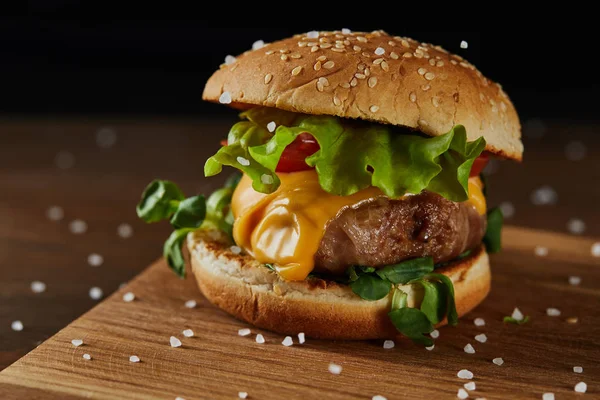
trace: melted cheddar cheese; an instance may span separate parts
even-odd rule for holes
[[[286,280],[304,280],[314,268],[314,257],[317,252],[328,221],[333,218],[345,207],[379,196],[384,196],[380,189],[373,187],[368,188],[349,196],[338,196],[327,193],[320,186],[316,172],[312,170],[289,173],[278,173],[282,185],[273,193],[267,194],[256,192],[252,187],[252,180],[244,174],[233,195],[231,207],[235,220],[233,232],[235,242],[260,262],[273,264],[280,276]],[[470,178],[469,183],[470,200],[480,213],[485,214],[485,199],[482,192],[482,185],[479,178]]]

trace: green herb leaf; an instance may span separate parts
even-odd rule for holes
[[[518,320],[510,316],[505,316],[503,320],[504,323],[510,323],[520,325],[522,325],[530,321],[530,316],[525,316],[522,320]]]
[[[176,211],[173,215],[170,221],[171,225],[177,229],[182,228],[199,228],[202,224],[205,218],[206,212],[206,204],[204,196],[200,195],[198,196],[190,197],[180,202]]]
[[[383,279],[385,279],[395,284],[405,284],[413,280],[421,278],[428,273],[432,272],[434,269],[434,265],[433,258],[429,257],[424,257],[405,261],[379,269],[375,272]]]
[[[425,276],[425,279],[430,280],[436,280],[440,282],[445,285],[446,289],[446,314],[448,321],[449,325],[456,326],[458,323],[458,316],[456,308],[454,287],[452,281],[448,276],[441,274],[436,273],[432,273]]]
[[[189,233],[195,230],[188,228],[183,228],[172,232],[170,236],[164,244],[163,250],[163,254],[170,268],[181,278],[185,278],[185,260],[181,249],[182,243]]]
[[[389,281],[383,280],[376,275],[366,274],[361,274],[356,281],[350,283],[349,285],[355,294],[366,300],[372,301],[379,300],[387,296],[391,289],[391,284]]]
[[[138,217],[149,223],[156,222],[167,219],[177,210],[179,203],[185,196],[175,183],[164,180],[155,180],[146,187],[138,204],[136,209]]]
[[[391,311],[388,315],[397,330],[409,338],[414,342],[425,346],[429,346],[433,345],[433,341],[431,338],[423,335],[433,331],[434,327],[425,314],[420,310],[413,308],[401,308],[396,310]]]
[[[393,311],[402,308],[407,307],[407,300],[408,294],[401,290],[402,289],[395,288],[393,294],[392,300],[391,311]]]
[[[496,253],[501,251],[501,233],[503,222],[503,218],[502,211],[498,208],[493,208],[488,212],[487,219],[487,229],[483,240],[486,246],[486,250],[490,253]]]
[[[445,286],[440,282],[433,282],[425,280],[420,280],[419,283],[424,287],[424,295],[420,309],[427,317],[432,324],[437,324],[443,319],[446,313],[447,303],[447,295]]]

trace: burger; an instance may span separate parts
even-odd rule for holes
[[[174,183],[157,179],[147,187],[137,208],[138,215],[148,223],[168,219],[175,229],[164,245],[164,255],[173,271],[184,277],[186,258],[181,247],[187,248],[192,271],[204,296],[221,309],[260,328],[282,333],[329,339],[372,339],[405,336],[426,347],[433,344],[429,333],[443,324],[456,325],[459,318],[482,302],[490,290],[491,275],[488,254],[499,251],[502,214],[498,209],[488,210],[482,169],[491,158],[521,161],[523,149],[519,119],[512,103],[499,84],[492,82],[467,61],[437,46],[381,32],[363,33],[346,31],[310,32],[268,44],[256,42],[253,49],[237,57],[230,57],[208,80],[202,98],[240,110],[239,118],[215,154],[204,163],[206,177],[220,174],[224,165],[240,171],[207,198],[200,196],[186,197]]]

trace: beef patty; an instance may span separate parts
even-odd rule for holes
[[[421,193],[396,200],[380,197],[344,209],[333,219],[329,221],[318,251],[315,257],[316,271],[335,275],[343,275],[349,266],[356,265],[378,267],[394,264],[406,259],[429,256],[433,257],[435,263],[450,261],[466,251],[474,248],[480,244],[486,229],[486,218],[478,213],[472,204],[468,202],[457,203],[430,192]]]

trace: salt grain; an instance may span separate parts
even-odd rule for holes
[[[117,134],[114,128],[110,127],[101,127],[96,133],[96,144],[101,148],[110,148],[116,143],[117,139]]]
[[[230,251],[234,254],[239,255],[241,253],[242,249],[238,246],[234,246],[236,245],[230,247]]]
[[[515,210],[514,205],[510,202],[504,202],[499,205],[500,210],[501,210],[504,217],[507,218],[511,218],[514,214]]]
[[[578,382],[580,383],[576,384],[574,388],[575,392],[582,393],[586,393],[587,389],[587,384],[583,382]]]
[[[177,348],[182,346],[182,342],[177,338],[173,336],[171,336],[170,339],[170,343],[171,347]]]
[[[73,167],[75,163],[75,158],[73,154],[67,151],[60,151],[60,152],[56,154],[54,161],[56,166],[60,169],[64,170],[69,169]]]
[[[591,252],[592,256],[596,257],[600,257],[600,242],[597,242],[593,244],[591,248]]]
[[[379,395],[376,395],[372,397],[372,400],[387,400],[387,398],[383,396]]]
[[[494,364],[499,366],[503,365],[504,361],[502,358],[494,358],[492,361]]]
[[[83,340],[79,339],[73,339],[71,342],[73,346],[78,347],[82,345],[83,345]]]
[[[243,337],[248,336],[251,334],[251,330],[247,328],[243,328],[245,329],[239,329],[238,331],[238,335]]]
[[[90,298],[94,300],[100,300],[103,296],[103,292],[101,288],[97,287],[92,287],[91,289],[90,287],[89,294]]]
[[[337,375],[341,374],[342,370],[342,366],[338,365],[334,363],[330,363],[328,369],[329,372],[333,374]]]
[[[435,339],[439,338],[439,336],[440,334],[438,330],[433,330],[430,334],[431,338]]]
[[[426,350],[431,351],[435,348],[435,347],[434,343],[432,346],[426,347],[425,346]]]
[[[579,161],[583,160],[586,156],[587,150],[585,145],[580,141],[571,141],[566,145],[565,150],[565,154],[566,158],[570,161]]]
[[[474,376],[472,372],[468,370],[464,369],[462,369],[457,373],[458,378],[465,379],[473,379]]]
[[[11,326],[12,330],[17,331],[22,331],[24,328],[23,324],[20,320],[16,320],[11,323]]]
[[[580,219],[574,218],[573,218],[568,221],[567,226],[568,231],[573,234],[578,235],[579,235],[583,234],[586,228],[586,226],[585,222]]]
[[[197,302],[194,300],[189,300],[185,302],[185,307],[189,308],[191,309],[196,307],[197,306]]]
[[[378,47],[374,52],[377,56],[381,55],[385,54],[385,49],[381,47]]]
[[[252,50],[258,50],[264,47],[265,46],[265,42],[262,40],[258,40],[254,42],[252,46]]]
[[[193,330],[189,329],[185,329],[187,330],[182,331],[182,333],[184,336],[190,338],[188,337],[193,337],[194,335],[194,334]]]
[[[561,311],[555,308],[547,308],[546,313],[547,311],[547,315],[552,317],[556,317],[561,315]]]
[[[515,308],[511,316],[514,319],[518,321],[522,321],[524,317],[524,316],[521,311],[517,308]]]
[[[569,279],[569,284],[575,286],[576,286],[580,285],[581,281],[581,277],[577,276],[570,276]]]
[[[350,34],[353,32],[350,29],[344,28],[340,31],[342,31],[342,33],[348,35],[346,34]]]
[[[555,396],[554,393],[544,393],[542,397],[542,400],[555,400]]]
[[[385,349],[391,349],[395,347],[395,345],[394,341],[390,340],[386,340],[385,342],[384,340],[383,347]]]
[[[479,334],[475,336],[475,340],[481,343],[486,343],[487,341],[487,336],[484,334]]]
[[[471,344],[467,344],[464,348],[464,352],[468,354],[474,354],[475,352],[475,350]]]
[[[536,246],[534,249],[534,253],[536,256],[543,257],[547,256],[549,251],[548,252],[548,248],[543,246]]]
[[[82,220],[78,219],[72,221],[69,225],[69,229],[71,233],[76,234],[82,234],[86,232],[88,227],[86,222]]]
[[[530,199],[534,205],[552,205],[556,204],[558,200],[558,196],[555,190],[549,186],[546,185],[539,188],[532,192]]]
[[[30,286],[33,293],[43,293],[46,289],[46,285],[44,282],[38,281],[33,281]]]
[[[583,373],[583,367],[579,366],[575,366],[574,368],[573,366],[573,372],[578,373]]]
[[[270,185],[274,183],[274,181],[273,176],[266,174],[262,174],[261,177],[261,182],[266,185]]]
[[[123,301],[127,302],[131,302],[135,300],[135,294],[131,292],[128,292],[123,295]]]
[[[293,345],[293,341],[292,337],[288,336],[287,335],[283,341],[282,340],[282,345],[288,347]]]
[[[90,354],[86,354],[88,353],[84,354],[83,355],[82,357],[87,360],[91,360],[91,358]]]
[[[237,162],[243,166],[248,166],[250,165],[250,161],[244,157],[238,156],[236,160],[237,160]]]
[[[262,334],[257,334],[256,337],[256,343],[263,344],[265,343],[265,340]]]
[[[138,356],[132,355],[131,357],[130,355],[129,361],[133,363],[137,363],[140,362],[140,358]]]
[[[90,266],[97,267],[102,265],[104,260],[102,256],[98,254],[94,253],[93,253],[88,256],[87,261]]]
[[[46,212],[46,214],[47,218],[52,221],[59,221],[63,219],[64,217],[64,211],[61,207],[57,206],[50,206]]]
[[[274,132],[276,128],[276,123],[273,121],[272,121],[267,124],[267,128],[269,132]]]
[[[469,396],[465,389],[462,388],[458,390],[457,397],[460,399],[467,399]]]
[[[246,399],[248,397],[248,393],[246,392],[238,392],[238,397],[241,399]]]
[[[231,55],[227,55],[225,58],[225,64],[228,65],[234,64],[237,61],[235,57]]]
[[[125,223],[121,223],[117,228],[117,233],[119,237],[124,238],[130,238],[133,234],[133,229],[130,224]]]
[[[482,318],[477,318],[474,320],[474,324],[479,327],[484,326],[486,324],[484,319]]]
[[[305,334],[302,332],[298,334],[298,338],[299,344],[304,344],[305,342]]]
[[[468,42],[463,40],[462,42],[461,40],[460,47],[462,49],[467,49],[468,47]]]
[[[471,391],[476,390],[476,386],[475,382],[469,382],[464,384],[464,388],[469,391]]]
[[[315,39],[319,37],[319,35],[318,31],[311,31],[307,33],[306,36],[309,39]]]
[[[232,98],[230,93],[226,91],[221,94],[219,98],[219,102],[222,104],[229,104],[232,102]]]

